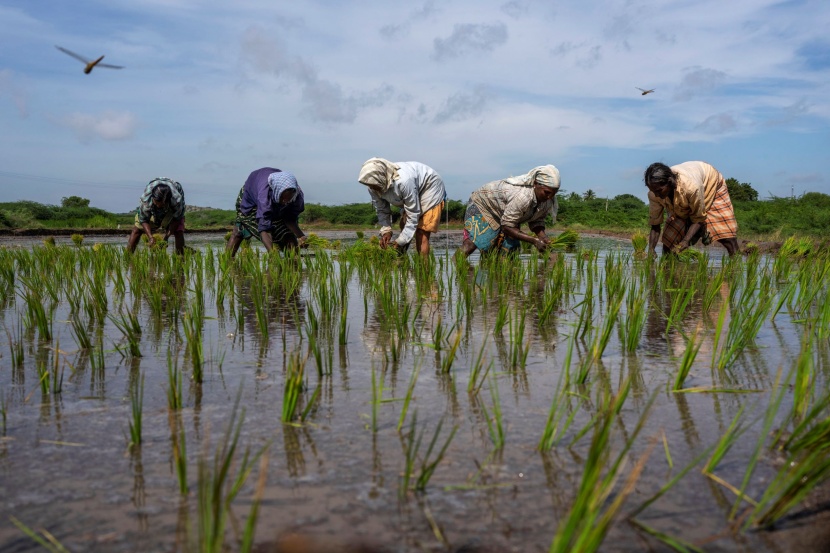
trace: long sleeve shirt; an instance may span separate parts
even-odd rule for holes
[[[526,223],[533,229],[540,227],[544,228],[544,220],[549,213],[555,223],[558,211],[558,203],[556,198],[539,203],[532,187],[520,186],[509,184],[500,180],[490,182],[473,192],[470,199],[479,209],[483,217],[493,230],[498,230],[502,227],[519,228],[522,223]]]
[[[240,208],[244,214],[250,214],[252,210],[256,210],[257,225],[260,232],[271,230],[274,221],[281,220],[296,223],[300,214],[304,211],[304,195],[298,184],[297,188],[298,192],[293,201],[285,205],[280,204],[274,200],[272,191],[267,178],[273,173],[282,171],[280,169],[265,167],[252,172],[244,184]]]
[[[714,202],[718,186],[723,180],[723,176],[710,164],[700,161],[691,161],[670,167],[677,175],[677,184],[673,198],[659,198],[649,190],[648,196],[649,202],[649,225],[662,225],[664,217],[664,211],[681,219],[687,219],[695,223],[700,223],[705,221],[708,211]]]
[[[370,196],[381,226],[381,234],[391,231],[391,205],[402,208],[407,214],[406,224],[395,241],[402,246],[407,244],[413,239],[420,216],[439,204],[447,198],[443,180],[433,169],[426,165],[418,162],[395,162],[399,167],[398,172],[399,178],[393,181],[387,190],[381,195],[369,188]]]

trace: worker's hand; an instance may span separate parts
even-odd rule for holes
[[[534,247],[540,252],[544,251],[547,248],[548,244],[548,239],[536,238],[533,243]]]
[[[148,235],[148,248],[149,246],[151,248],[155,246],[156,242],[156,241],[153,235],[151,234],[152,235]]]
[[[299,238],[298,239],[298,247],[304,249],[309,247],[308,243],[307,242],[307,236],[303,236]]]
[[[386,248],[390,243],[392,236],[392,232],[389,232],[382,235],[379,242],[381,248]]]
[[[673,253],[678,254],[687,249],[690,247],[689,241],[685,240],[683,240],[674,246],[672,250]]]

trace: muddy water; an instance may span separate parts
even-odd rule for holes
[[[341,544],[371,544],[385,551],[445,551],[464,547],[484,551],[547,551],[578,490],[591,435],[577,436],[597,413],[600,389],[616,390],[629,377],[633,389],[613,428],[616,452],[646,412],[646,422],[630,453],[629,468],[644,454],[650,457],[622,513],[630,512],[721,437],[742,406],[749,422],[763,416],[778,369],[790,370],[798,354],[802,326],[785,312],[764,323],[756,341],[729,370],[712,370],[712,336],[705,339],[686,385],[746,391],[752,393],[670,393],[685,342],[679,330],[691,332],[700,320],[712,319],[695,303],[677,329],[665,334],[669,297],[652,299],[637,352],[625,353],[615,329],[599,364],[592,369],[589,382],[568,397],[575,418],[562,441],[544,455],[536,450],[563,369],[570,338],[578,321],[582,288],[543,324],[520,297],[507,298],[510,316],[527,311],[524,339],[530,349],[523,367],[510,368],[510,328],[494,334],[498,297],[475,302],[449,375],[440,371],[449,343],[437,354],[432,345],[436,324],[453,325],[459,299],[437,284],[419,296],[410,278],[408,299],[422,306],[414,326],[420,331],[398,344],[399,359],[390,359],[391,332],[374,297],[355,273],[348,285],[348,336],[344,345],[320,335],[324,357],[331,359],[331,373],[318,378],[313,357],[307,360],[309,392],[318,387],[321,393],[305,424],[287,425],[280,421],[286,367],[293,351],[307,352],[303,329],[316,305],[307,274],[298,294],[274,304],[267,339],[261,336],[253,310],[243,301],[242,317],[227,306],[218,312],[211,287],[207,287],[204,331],[205,377],[201,386],[185,381],[184,408],[172,416],[167,408],[168,352],[189,377],[190,364],[172,320],[153,321],[148,306],[139,300],[142,357],[122,356],[115,347],[123,338],[109,319],[104,323],[105,370],[96,372],[75,345],[65,301],[57,305],[51,342],[26,339],[23,368],[11,368],[10,340],[0,339],[0,386],[7,416],[0,444],[0,551],[20,552],[40,549],[10,522],[11,515],[33,529],[46,529],[71,551],[185,551],[198,526],[195,491],[183,499],[178,492],[170,427],[181,425],[186,436],[189,487],[196,490],[198,458],[211,459],[230,421],[237,396],[244,414],[240,440],[243,447],[267,452],[267,472],[256,532],[257,547],[266,552],[282,536],[294,532]],[[736,496],[695,469],[636,519],[658,530],[712,551],[824,551],[830,537],[821,495],[812,494],[795,516],[775,531],[732,531],[728,517]],[[426,443],[442,420],[441,444],[454,426],[457,432],[424,492],[399,494],[407,447],[397,427],[411,373],[420,370],[404,429],[415,414]],[[755,422],[732,449],[716,471],[721,479],[739,487],[761,429]],[[664,550],[666,546],[639,531],[622,517],[612,526],[601,551]],[[143,446],[129,452],[130,392],[144,377]],[[60,394],[40,393],[37,360],[52,362],[55,348],[65,376]],[[245,523],[259,472],[258,465],[234,502],[230,536]],[[490,387],[497,386],[505,433],[505,448],[495,451],[486,419],[495,409]],[[757,499],[782,459],[765,454],[746,492]],[[466,393],[471,370],[481,351],[494,368],[477,396]],[[2,324],[14,337],[25,307],[19,295],[3,305]],[[628,246],[606,239],[581,244],[600,250],[600,258]],[[221,236],[190,238],[194,248],[222,247]],[[449,268],[449,279],[471,279],[486,288],[487,275],[477,271],[458,276]],[[820,344],[818,387],[823,387],[828,345]],[[382,386],[374,432],[372,377]],[[572,367],[588,352],[589,344],[576,342]],[[243,300],[248,293],[242,283],[236,291]]]

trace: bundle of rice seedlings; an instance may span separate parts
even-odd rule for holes
[[[330,241],[324,238],[320,237],[314,233],[309,233],[306,238],[306,243],[310,249],[327,249],[331,247]]]
[[[572,230],[566,230],[550,240],[548,246],[550,248],[562,248],[570,251],[574,249],[579,238],[578,233]]]
[[[76,233],[71,235],[71,239],[74,244],[79,247],[83,244],[84,236]]]
[[[810,238],[797,238],[793,236],[784,241],[784,242],[779,250],[779,255],[791,257],[805,257],[813,250],[813,244]]]
[[[55,245],[55,238],[52,236],[48,236],[43,239],[43,241],[44,245],[48,247],[54,247]]]
[[[647,245],[647,237],[643,232],[638,231],[631,235],[631,240],[635,253],[644,253],[646,249]]]

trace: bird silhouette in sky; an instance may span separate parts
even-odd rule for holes
[[[101,67],[115,69],[122,69],[122,66],[101,63],[105,55],[103,55],[94,60],[87,59],[82,56],[62,47],[56,45],[57,49],[78,60],[85,64],[84,73],[88,74],[92,71],[94,67]]]
[[[634,87],[641,91],[641,95],[645,96],[646,95],[655,91],[655,89],[643,89],[638,87]]]

